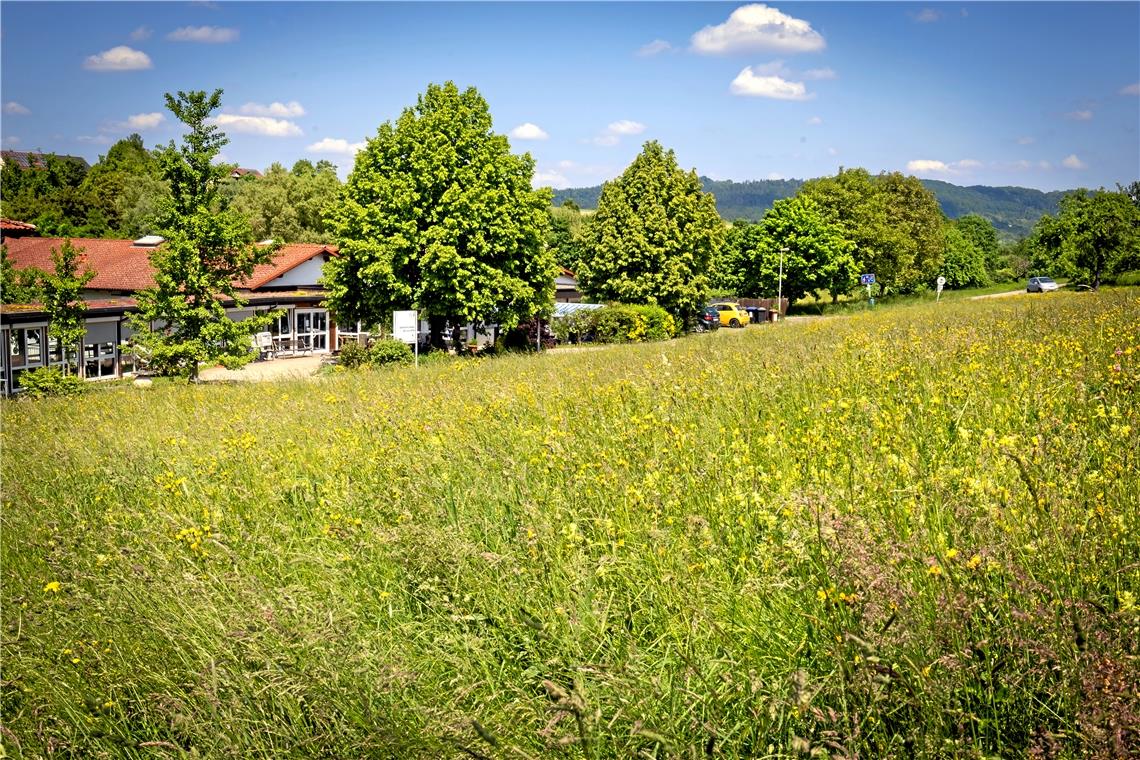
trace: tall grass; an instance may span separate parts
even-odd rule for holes
[[[1134,290],[924,306],[543,357],[507,357],[267,385],[130,389],[67,400],[3,404],[2,745],[12,756],[414,757],[947,757],[1123,755],[1139,746],[1140,562],[1137,383],[1140,378],[1140,300]]]

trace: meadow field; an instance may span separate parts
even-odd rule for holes
[[[106,389],[74,399],[2,402],[2,743],[11,757],[430,758],[1123,757],[1140,748],[1140,290],[1122,288],[1103,292],[921,305],[590,351],[468,360],[283,383]]]

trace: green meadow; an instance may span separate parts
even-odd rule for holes
[[[2,402],[2,744],[10,757],[412,758],[1115,757],[1140,747],[1140,290],[1120,288],[1101,292],[917,305],[688,337],[670,342],[452,361],[275,384],[103,388],[76,398]]]

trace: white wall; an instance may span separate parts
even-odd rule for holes
[[[287,272],[281,276],[267,283],[262,287],[271,288],[290,286],[317,285],[322,274],[323,265],[328,259],[327,254],[318,254],[311,259]]]

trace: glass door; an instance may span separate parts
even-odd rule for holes
[[[316,352],[324,352],[328,350],[328,312],[322,309],[307,310],[297,309],[296,314],[296,338],[299,349]]]

